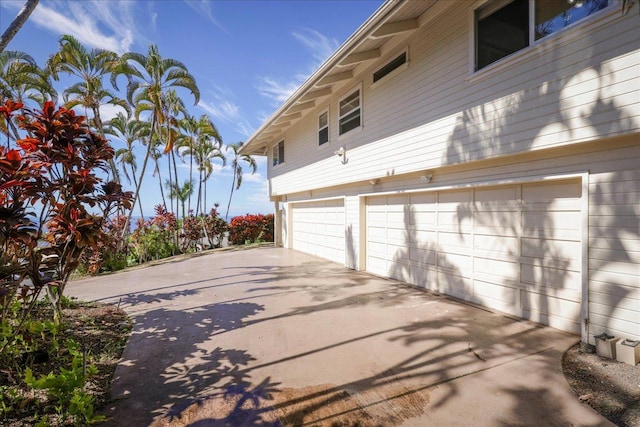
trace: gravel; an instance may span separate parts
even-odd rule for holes
[[[640,427],[640,365],[634,366],[614,360],[601,357],[593,353],[581,351],[580,344],[576,344],[565,353],[563,359],[563,368],[566,379],[576,394],[577,398],[617,425],[623,427]]]

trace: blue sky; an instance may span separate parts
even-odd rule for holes
[[[42,67],[48,57],[57,50],[60,34],[72,34],[88,48],[106,48],[120,53],[134,51],[146,54],[149,44],[157,44],[162,57],[176,59],[184,63],[195,77],[201,93],[200,104],[195,106],[189,93],[181,93],[192,115],[208,114],[219,129],[225,143],[245,141],[300,84],[382,4],[383,0],[265,1],[146,0],[134,1],[111,0],[95,1],[65,0],[41,0],[39,5],[7,49],[23,51],[31,55]],[[252,176],[246,173],[241,189],[234,193],[230,217],[246,213],[270,213],[274,206],[268,201],[266,175],[266,159],[258,156],[258,171]],[[209,204],[217,201],[226,208],[231,186],[231,170],[219,167],[209,182],[207,200]],[[143,181],[142,199],[146,215],[152,213],[153,206],[161,202],[157,181],[148,171]],[[5,29],[23,4],[24,0],[0,0],[0,32]],[[188,171],[186,163],[179,171],[181,181],[187,177]],[[144,156],[141,148],[137,158],[140,167]],[[114,111],[104,110],[107,116]]]

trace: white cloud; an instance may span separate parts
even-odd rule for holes
[[[99,107],[101,119],[103,123],[105,123],[110,120],[114,118],[119,112],[125,114],[127,113],[122,107],[111,104],[104,104]]]
[[[34,11],[31,18],[35,24],[58,35],[65,34],[70,34],[76,38],[83,44],[93,48],[107,49],[120,53],[130,50],[134,40],[133,19],[130,13],[130,6],[123,2],[94,2],[63,1],[55,2],[41,3]]]
[[[288,99],[293,93],[339,46],[338,40],[327,37],[318,31],[308,28],[302,28],[292,33],[293,37],[300,42],[310,51],[313,61],[307,66],[307,70],[301,73],[297,73],[287,80],[283,81],[270,76],[264,76],[258,77],[258,83],[257,88],[260,94],[274,101],[274,105],[278,106]]]
[[[137,31],[132,9],[135,3],[121,0],[115,1],[66,1],[41,2],[31,15],[30,20],[36,25],[57,35],[69,34],[75,37],[83,44],[91,48],[98,48],[111,50],[120,53],[129,51],[134,42]],[[21,7],[21,2],[8,2],[1,5],[7,8],[16,8]]]
[[[198,107],[205,111],[216,119],[235,124],[236,131],[241,135],[247,137],[251,136],[255,129],[242,114],[240,109],[237,104],[227,98],[233,98],[233,94],[229,91],[218,87],[214,87],[210,94],[212,101],[200,100]]]
[[[314,70],[320,66],[339,46],[338,42],[335,38],[331,39],[317,31],[309,28],[303,28],[299,31],[291,34],[302,43],[306,47],[310,50],[315,61],[313,65]]]
[[[282,82],[270,77],[259,77],[259,83],[257,87],[260,94],[273,100],[275,105],[279,105],[286,101],[290,96],[300,85],[304,80],[296,76],[293,80]]]
[[[209,0],[182,0],[197,13],[212,23],[218,28],[224,31],[226,31],[222,25],[216,20],[213,13],[212,6],[213,2]]]

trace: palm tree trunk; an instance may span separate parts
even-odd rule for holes
[[[98,132],[101,137],[106,139],[104,132],[103,125],[99,111],[99,107],[92,107],[92,110],[94,118],[95,126]],[[121,182],[118,170],[115,162],[112,157],[108,162],[115,182],[120,184]]]
[[[14,38],[17,33],[21,28],[35,9],[39,2],[39,0],[27,0],[25,4],[18,13],[14,19],[4,32],[0,37],[0,53],[4,51],[9,42]]]
[[[190,165],[189,176],[190,182],[193,182],[193,157],[194,156],[190,155]],[[188,210],[191,211],[191,194],[190,192],[188,199]],[[197,207],[195,213],[197,217],[198,212]]]
[[[164,209],[167,210],[166,198],[165,198],[162,181],[161,174],[158,163],[158,159],[155,159],[155,172],[158,176],[159,182],[160,191]]]
[[[236,177],[236,173],[237,171],[235,167],[234,170],[232,184],[230,195],[228,203],[225,217],[225,221],[228,221],[228,216],[231,202],[233,193],[234,192]]]
[[[141,187],[148,162],[149,158],[151,154],[151,144],[153,133],[156,127],[156,118],[154,113],[152,120],[151,129],[151,133],[147,147],[147,151],[143,163],[142,169],[140,174],[140,178],[136,187],[133,204],[135,204],[138,200]],[[128,230],[132,214],[134,209],[132,208],[129,212],[123,230],[119,244],[122,243],[126,232]]]
[[[137,189],[138,184],[137,179],[135,175],[135,170],[133,166],[131,166],[132,171],[132,175],[134,183]],[[143,207],[142,206],[141,199],[138,199],[138,203],[140,211],[141,217],[144,221]]]
[[[172,150],[170,154],[170,158],[174,171],[174,177],[176,186],[178,189],[180,185],[180,181],[179,181],[177,168],[174,151]],[[176,198],[176,216],[178,216],[178,201]]]

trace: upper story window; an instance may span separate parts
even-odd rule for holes
[[[318,145],[323,145],[329,141],[329,116],[328,111],[323,111],[325,112],[320,113],[318,117]]]
[[[275,166],[284,163],[285,156],[284,155],[284,141],[280,141],[279,143],[273,146],[272,151],[272,165]]]
[[[349,131],[361,126],[361,92],[359,88],[342,99],[339,103],[339,134],[341,135]]]
[[[475,19],[476,29],[476,70],[481,69],[499,60],[532,44],[537,40],[541,39],[607,7],[611,0],[494,0],[476,11]]]
[[[375,83],[402,66],[407,63],[407,51],[404,51],[385,65],[373,73],[373,83]]]

